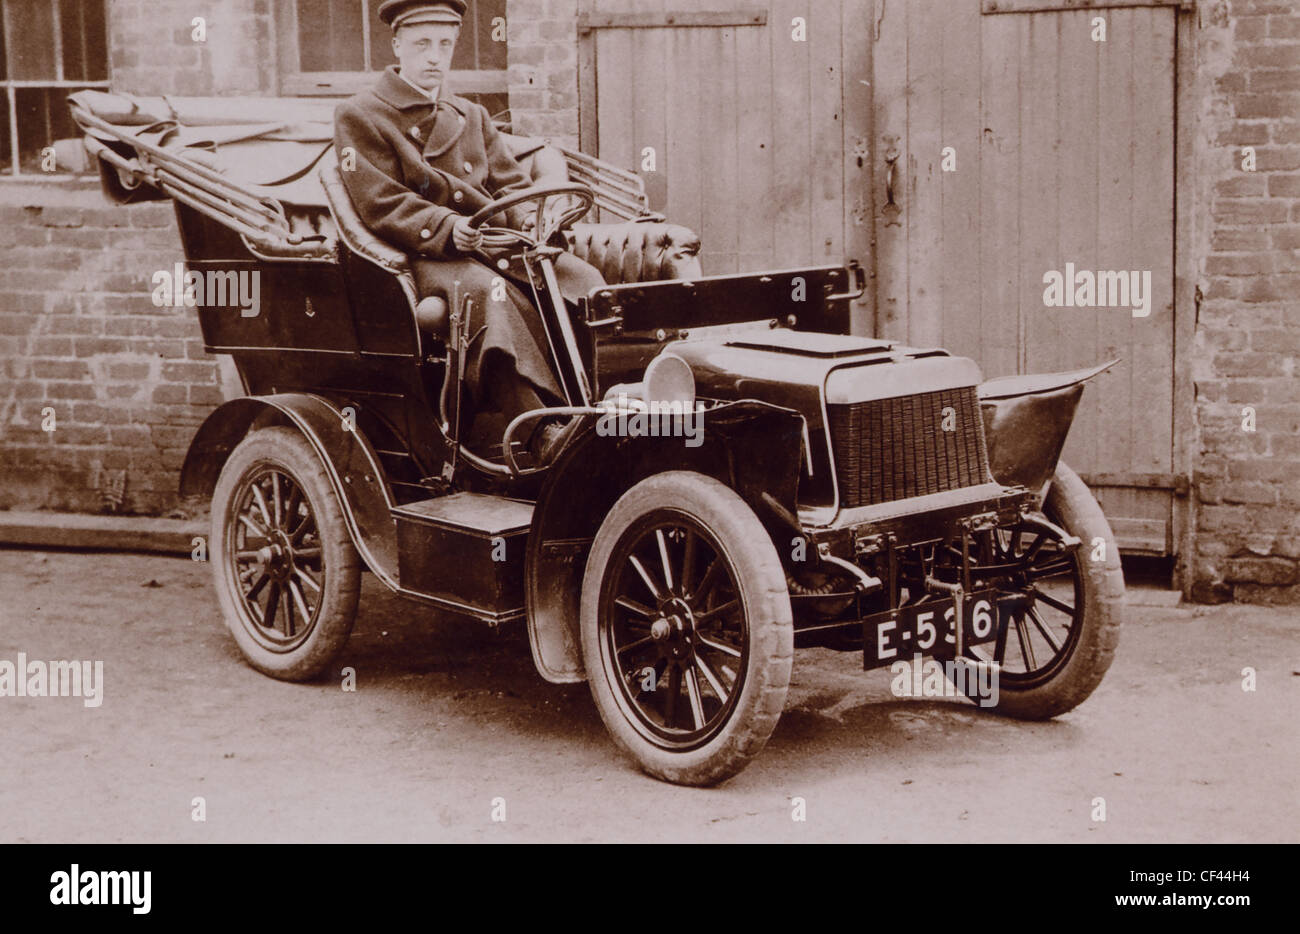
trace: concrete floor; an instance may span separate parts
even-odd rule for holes
[[[899,700],[890,694],[888,670],[864,674],[857,655],[809,649],[798,653],[787,709],[767,749],[744,772],[716,790],[682,789],[647,778],[622,758],[606,735],[585,686],[549,686],[534,672],[525,637],[519,630],[495,636],[477,624],[444,617],[395,599],[368,578],[355,633],[340,664],[356,668],[358,691],[346,694],[336,682],[292,686],[265,678],[244,665],[220,620],[206,564],[158,556],[4,550],[0,552],[0,659],[90,659],[104,662],[104,704],[91,710],[76,698],[0,698],[0,737],[8,779],[0,785],[0,842],[311,841],[827,841],[1294,842],[1299,838],[1300,612],[1292,608],[1176,606],[1168,593],[1136,590],[1114,665],[1094,697],[1054,722],[1028,724],[1006,720],[958,700]],[[1242,668],[1257,671],[1257,691],[1242,691]],[[792,820],[793,798],[804,799],[806,821]],[[206,821],[192,820],[194,798],[204,798]],[[1092,820],[1098,797],[1105,799],[1106,821]]]

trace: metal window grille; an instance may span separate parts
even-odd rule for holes
[[[57,140],[81,136],[70,116],[64,98],[77,89],[109,87],[105,0],[0,0],[0,115],[0,172],[7,176],[41,173],[44,151]]]

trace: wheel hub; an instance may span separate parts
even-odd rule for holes
[[[659,608],[659,617],[652,622],[650,628],[651,638],[663,649],[666,656],[676,660],[689,659],[694,650],[695,619],[690,607],[683,599],[672,597],[662,602]]]
[[[262,570],[272,577],[278,580],[286,580],[290,575],[294,565],[292,548],[287,535],[281,530],[276,529],[271,532],[269,544],[258,549],[257,559]]]

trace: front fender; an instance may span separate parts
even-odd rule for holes
[[[995,480],[1005,485],[1020,485],[1035,491],[1041,490],[1055,471],[1086,382],[1119,362],[1114,360],[1099,366],[1070,372],[1006,377],[984,382],[979,390],[990,468]]]
[[[591,423],[550,470],[535,507],[526,558],[526,605],[530,642],[537,671],[553,684],[585,681],[579,630],[579,602],[589,549],[604,517],[621,496],[643,478],[669,470],[693,470],[715,478],[731,487],[750,505],[778,544],[798,534],[796,496],[801,466],[804,420],[797,412],[765,403],[745,400],[704,412],[700,445],[688,448],[682,438],[600,436]]]
[[[390,588],[397,589],[398,550],[395,524],[391,512],[393,504],[382,467],[371,445],[334,404],[319,396],[300,392],[235,399],[222,405],[207,418],[192,441],[181,471],[180,491],[183,496],[210,496],[226,460],[258,419],[270,414],[276,422],[291,424],[301,431],[318,455],[338,498],[352,541],[370,569]]]

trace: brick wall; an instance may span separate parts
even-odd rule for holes
[[[576,149],[579,136],[577,62],[577,0],[510,0],[508,7],[508,45],[511,106],[515,131],[521,134],[548,137],[563,145]]]
[[[270,93],[276,82],[271,0],[108,0],[112,81],[115,89],[148,95],[165,93],[181,96],[201,96]],[[204,42],[195,42],[193,20],[202,17],[205,31]]]
[[[155,308],[150,297],[152,275],[183,258],[170,202],[117,208],[102,198],[96,181],[45,183],[0,181],[0,484],[0,507],[159,515],[177,510],[177,473],[199,422],[230,392],[230,373],[203,352],[196,315],[185,309]],[[213,95],[269,93],[275,82],[270,0],[109,0],[110,70],[115,89],[141,94]],[[205,42],[194,41],[194,17],[205,18]],[[53,431],[45,431],[47,412],[53,411]]]
[[[154,270],[169,269],[181,256],[170,204],[115,208],[103,203],[97,190],[75,182],[67,186],[12,184],[0,186],[0,458],[0,508],[163,514],[175,508],[178,470],[198,422],[221,400],[217,366],[203,354],[194,314],[152,305],[149,282]]]
[[[1235,0],[1201,3],[1197,78],[1201,104],[1197,136],[1198,192],[1197,231],[1201,295],[1194,352],[1199,454],[1196,482],[1197,531],[1192,559],[1193,595],[1201,600],[1300,601],[1300,149],[1300,3]],[[1246,146],[1254,147],[1255,171],[1243,169]]]

